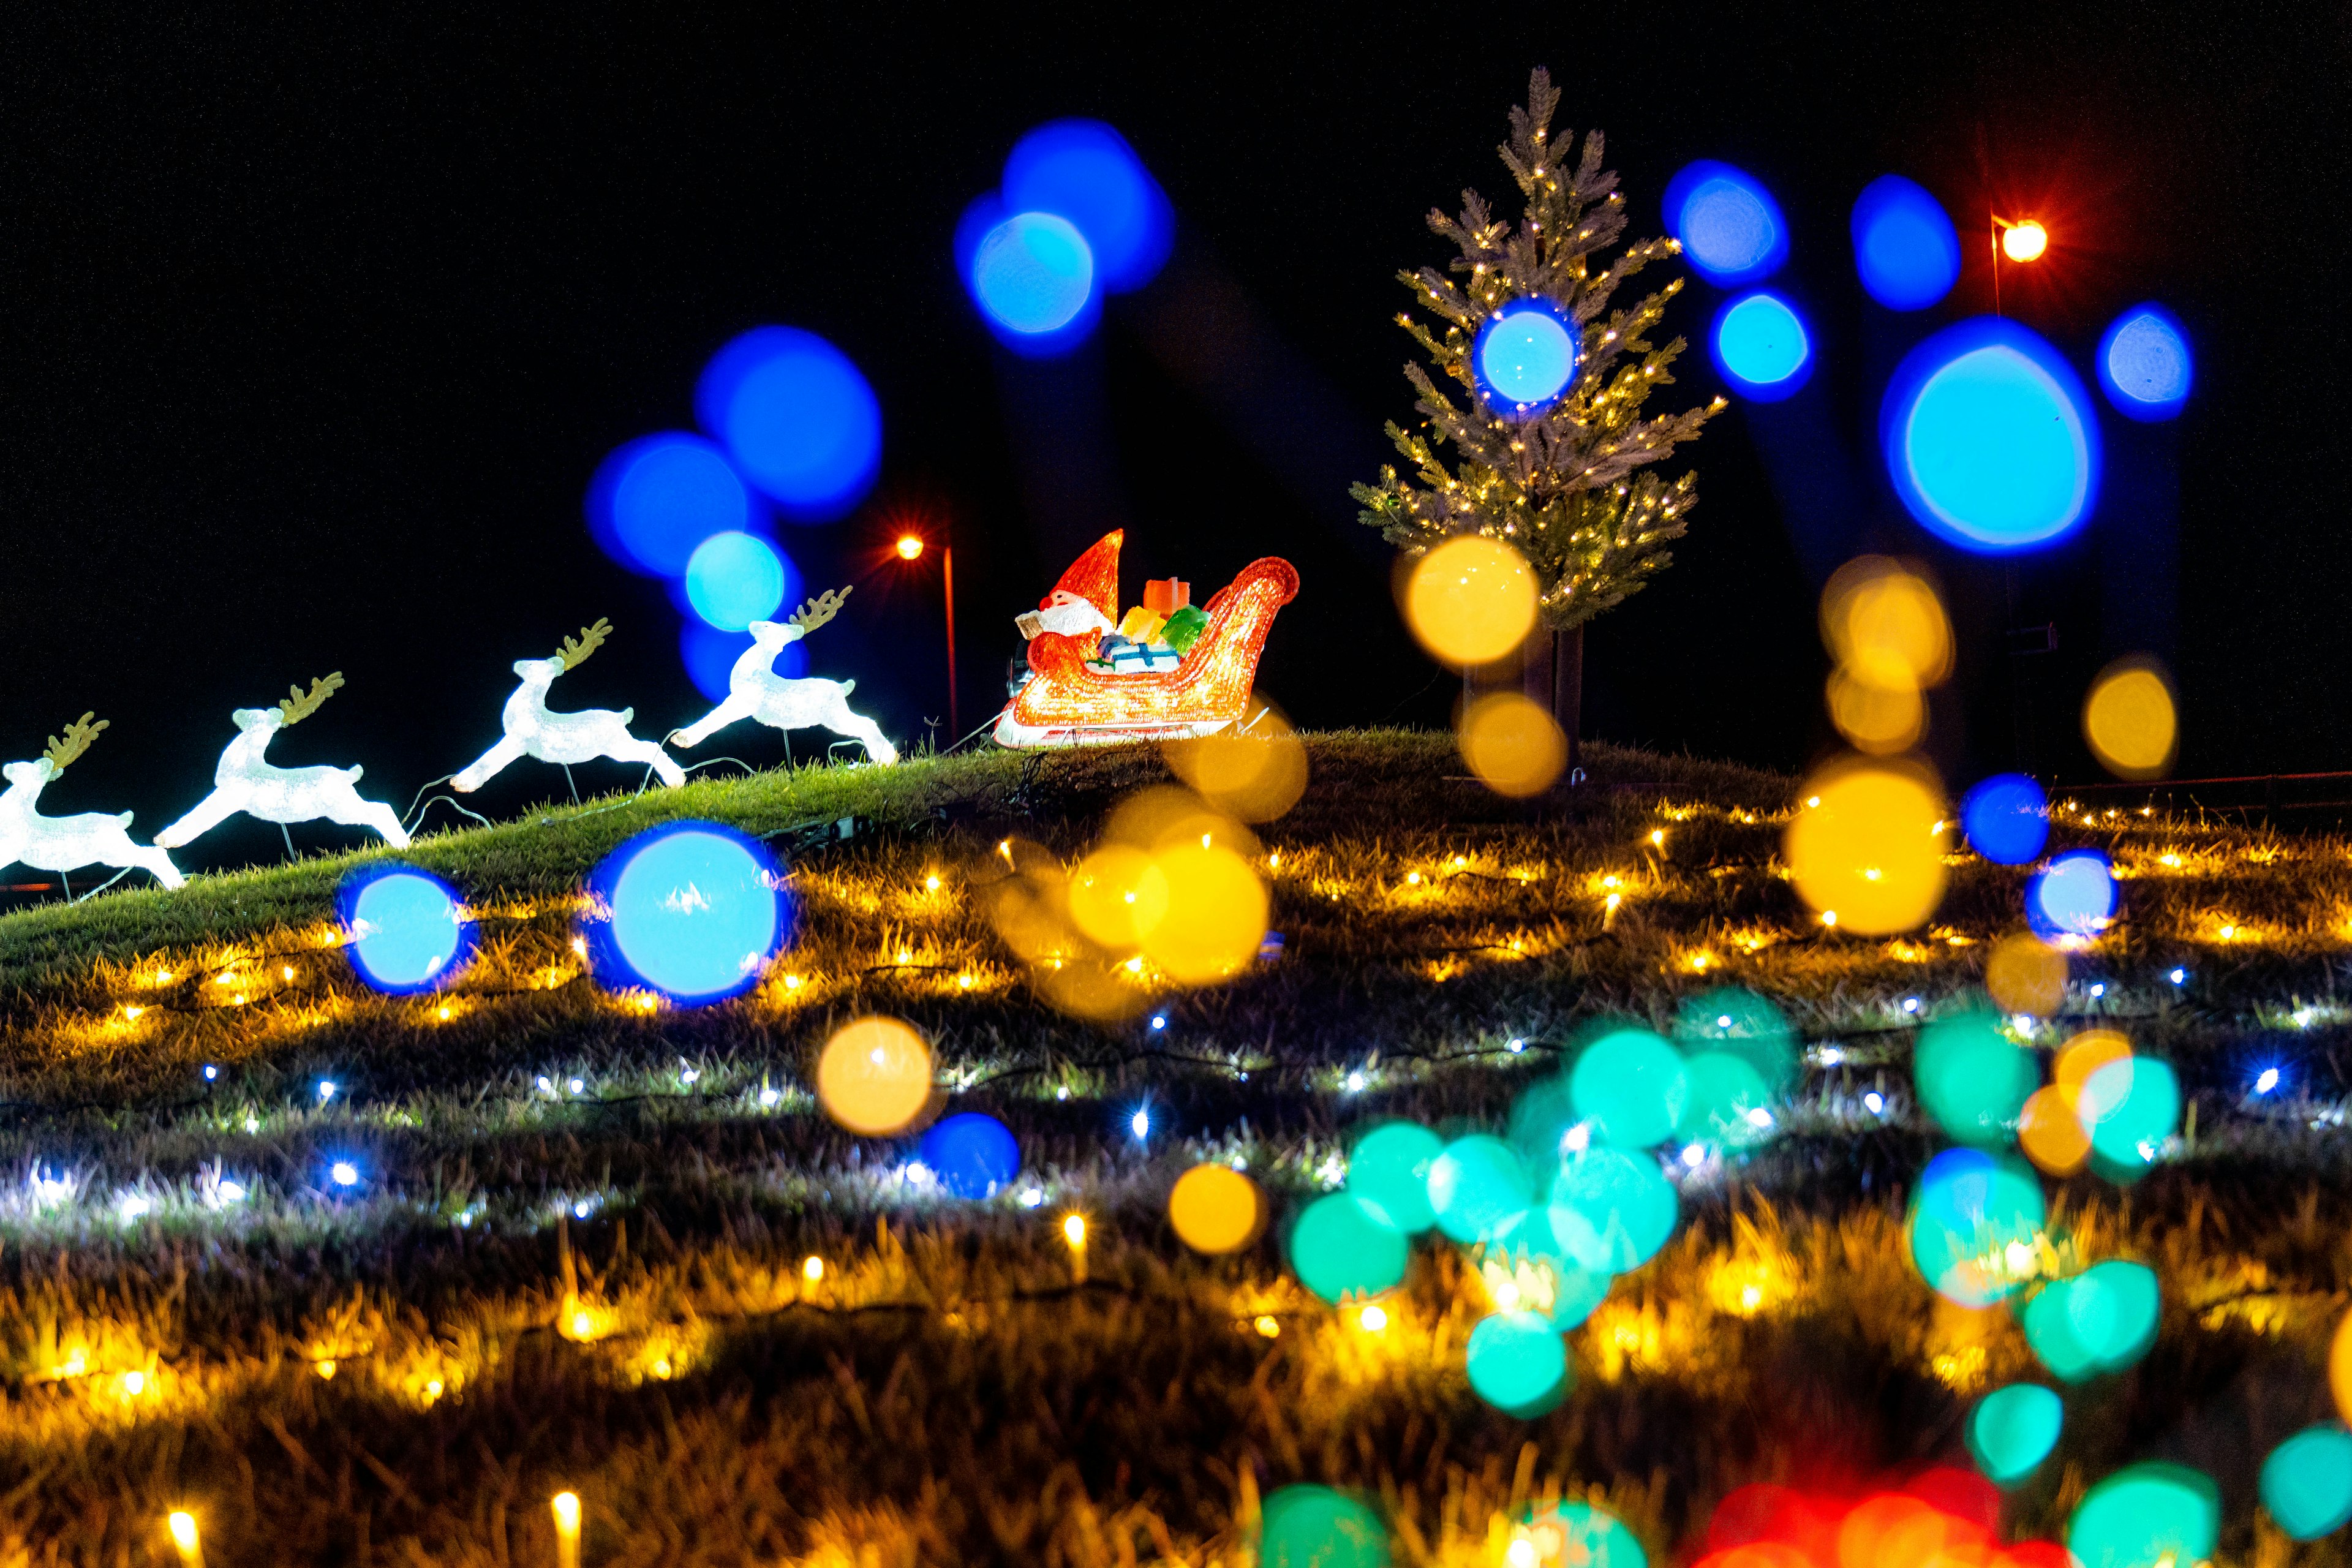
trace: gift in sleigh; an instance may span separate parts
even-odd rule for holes
[[[1035,612],[1020,617],[1032,674],[1000,717],[993,734],[1001,745],[1020,748],[1067,746],[1129,740],[1192,738],[1208,735],[1243,720],[1248,710],[1256,668],[1274,615],[1297,594],[1298,575],[1288,562],[1270,557],[1253,562],[1201,608],[1207,620],[1180,654],[1153,644],[1121,636],[1118,627],[1118,563],[1123,530],[1102,538],[1073,564]]]

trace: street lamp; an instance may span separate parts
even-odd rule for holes
[[[950,732],[960,740],[961,732],[958,706],[953,596],[952,547],[943,542],[940,551],[942,563]],[[910,563],[919,559],[925,552],[928,543],[919,535],[908,531],[895,542],[894,552],[900,560]]]
[[[1992,244],[1992,283],[1994,315],[2000,316],[2000,266],[2004,254],[2013,263],[2030,263],[2045,254],[2049,240],[2048,230],[2035,219],[2006,220],[1989,213],[1990,239]]]

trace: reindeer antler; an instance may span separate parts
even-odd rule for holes
[[[281,716],[282,725],[292,725],[315,713],[324,701],[346,683],[341,672],[333,672],[322,678],[314,678],[306,695],[299,686],[289,686],[289,697],[278,704]]]
[[[54,773],[59,772],[86,752],[100,731],[109,727],[107,720],[92,722],[93,711],[87,711],[79,719],[66,727],[64,738],[49,737],[44,754]]]
[[[567,671],[575,668],[592,655],[609,637],[612,631],[608,619],[600,616],[597,622],[583,628],[578,638],[567,637],[557,656],[562,662]]]
[[[804,636],[824,626],[835,616],[856,584],[852,584],[837,590],[824,593],[810,600],[789,617],[790,624],[799,626]]]

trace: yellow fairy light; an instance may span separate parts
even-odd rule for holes
[[[1262,1337],[1271,1340],[1279,1336],[1281,1330],[1279,1321],[1271,1315],[1260,1315],[1254,1321],[1255,1331]]]
[[[1074,1251],[1081,1250],[1086,1247],[1087,1236],[1087,1226],[1085,1217],[1081,1214],[1072,1213],[1065,1217],[1061,1229],[1066,1243]]]
[[[802,1275],[805,1284],[814,1285],[823,1282],[826,1270],[825,1261],[819,1256],[813,1254],[805,1258],[802,1266]]]
[[[2046,252],[2049,237],[2046,228],[2038,221],[2029,219],[2007,226],[2002,235],[2001,243],[2003,253],[2011,262],[2025,263],[2037,259]]]
[[[167,1519],[167,1527],[174,1546],[184,1564],[190,1568],[201,1568],[202,1555],[197,1521],[192,1513],[184,1510],[172,1510]]]
[[[577,1494],[569,1491],[556,1493],[550,1502],[557,1534],[559,1568],[578,1568],[582,1505]]]
[[[1373,1333],[1382,1332],[1389,1325],[1389,1317],[1383,1307],[1374,1303],[1362,1307],[1358,1315],[1359,1327],[1364,1331]]]

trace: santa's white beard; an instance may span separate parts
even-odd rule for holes
[[[1073,637],[1082,637],[1090,633],[1112,631],[1117,627],[1090,602],[1080,597],[1073,596],[1015,618],[1025,637],[1033,637],[1044,632]]]

